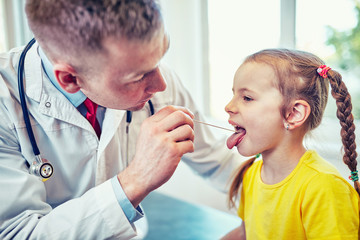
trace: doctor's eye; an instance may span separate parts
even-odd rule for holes
[[[139,83],[146,79],[146,78],[152,74],[155,70],[153,70],[151,71],[146,73],[138,77],[138,79],[133,83]]]
[[[138,80],[133,81],[132,84],[136,84],[140,83],[145,79],[145,75],[143,75],[138,78],[136,79]]]

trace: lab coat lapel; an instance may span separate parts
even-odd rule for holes
[[[119,127],[121,122],[124,117],[125,111],[121,110],[107,109],[105,115],[102,127],[102,133],[100,139],[97,156],[96,185],[100,184],[117,174],[118,174],[119,169],[123,169],[121,155],[121,132]]]
[[[105,114],[102,126],[102,132],[99,145],[98,152],[98,157],[104,151],[106,147],[109,143],[112,138],[118,130],[118,128],[122,119],[123,118],[126,111],[124,110],[119,110],[111,109],[107,108]]]
[[[39,112],[43,114],[77,126],[85,129],[89,131],[94,131],[92,127],[89,123],[86,118],[82,116],[80,112],[60,93],[60,95],[53,96],[53,94],[47,94],[43,92],[40,99],[39,108],[38,107]]]

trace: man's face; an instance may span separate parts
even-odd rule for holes
[[[167,36],[162,29],[153,39],[147,42],[143,42],[123,40],[111,40],[105,41],[104,45],[108,52],[104,63],[95,64],[94,67],[98,67],[96,76],[78,77],[78,83],[82,92],[93,101],[102,106],[110,108],[136,111],[144,107],[145,103],[157,92],[164,91],[167,86],[159,70],[159,63],[162,58],[168,49],[169,45],[169,41]]]

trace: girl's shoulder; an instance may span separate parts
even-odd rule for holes
[[[323,158],[314,150],[308,150],[302,157],[300,161],[303,165],[316,172],[333,174],[341,176],[339,172],[336,167],[329,162],[327,161]]]
[[[251,174],[261,170],[262,165],[263,163],[263,161],[260,157],[258,160],[257,158],[249,168],[247,171],[248,172]]]
[[[304,155],[302,171],[300,172],[303,177],[307,179],[304,183],[305,183],[308,192],[314,191],[314,193],[318,193],[322,191],[328,191],[342,193],[347,193],[352,195],[359,196],[354,188],[339,172],[333,165],[324,159],[315,151],[307,151]]]

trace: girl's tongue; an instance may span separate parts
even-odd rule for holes
[[[231,149],[235,146],[239,144],[242,140],[246,133],[245,129],[240,129],[240,130],[230,136],[227,140],[227,146],[230,150]]]

